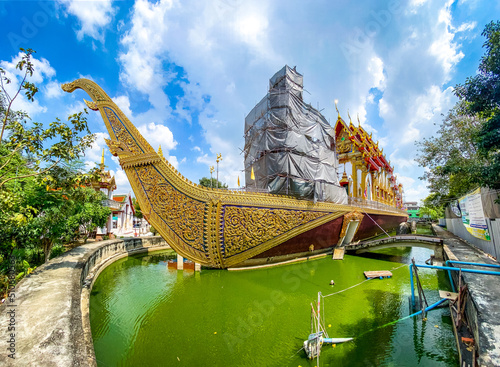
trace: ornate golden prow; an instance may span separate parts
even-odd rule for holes
[[[120,157],[135,154],[151,153],[155,151],[129,120],[112,100],[99,85],[88,79],[82,78],[69,83],[61,85],[63,90],[70,93],[77,89],[83,89],[91,98],[93,102],[85,101],[86,105],[93,110],[99,110],[108,130],[111,140],[106,141],[113,155]],[[118,146],[114,145],[114,141],[118,142],[121,149],[113,149]]]
[[[70,93],[79,88],[84,90],[93,100],[87,104],[92,110],[99,110],[108,130],[111,139],[105,140],[112,154],[119,157],[119,161],[127,176],[141,208],[149,222],[161,235],[173,249],[183,256],[207,266],[218,268],[226,268],[258,255],[299,235],[336,219],[353,209],[348,206],[322,202],[315,203],[276,195],[236,192],[225,190],[204,188],[191,182],[184,177],[162,156],[155,151],[118,107],[96,83],[87,79],[79,79],[63,85],[62,89]]]

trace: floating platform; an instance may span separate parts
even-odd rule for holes
[[[371,279],[378,278],[382,279],[383,278],[390,278],[392,277],[392,273],[389,271],[365,271],[364,274],[367,279]]]
[[[343,248],[335,248],[333,254],[333,260],[343,260],[345,252],[345,249]]]

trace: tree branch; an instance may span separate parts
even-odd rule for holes
[[[9,177],[11,178],[6,179],[2,182],[0,184],[0,188],[2,188],[2,187],[5,183],[14,179],[19,179],[36,176],[44,173],[48,171],[57,165],[60,161],[60,158],[58,161],[54,162],[51,166],[40,172],[37,172],[30,174],[19,176]]]
[[[19,147],[15,148],[10,154],[10,156],[5,163],[6,164],[4,164],[0,167],[0,171],[8,164],[15,154],[21,147],[20,145]]]
[[[2,144],[3,137],[5,128],[6,128],[7,122],[8,117],[10,112],[13,101],[16,99],[20,92],[27,77],[28,70],[26,70],[22,81],[20,84],[18,89],[14,96],[11,99],[10,97],[6,91],[3,85],[3,78],[2,81],[2,90],[9,100],[9,103],[3,121],[2,129],[0,135],[0,144]]]

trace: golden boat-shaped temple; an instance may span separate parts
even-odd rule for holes
[[[402,186],[397,184],[393,169],[369,134],[362,127],[347,123],[339,116],[333,129],[319,112],[302,101],[302,76],[293,69],[286,66],[271,78],[269,93],[249,114],[245,120],[245,162],[246,190],[214,189],[203,187],[186,179],[160,153],[155,151],[106,93],[93,80],[79,79],[62,86],[67,93],[82,88],[93,101],[85,101],[89,108],[100,112],[111,138],[106,142],[112,154],[119,158],[119,162],[126,174],[145,217],[173,249],[184,257],[208,267],[224,268],[254,265],[291,259],[331,251],[334,247],[370,237],[392,229],[409,218],[401,208]],[[344,166],[343,178],[338,179],[338,168]]]

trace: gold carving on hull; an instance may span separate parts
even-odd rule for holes
[[[138,175],[149,203],[155,212],[172,231],[177,234],[186,245],[200,251],[204,251],[203,240],[203,215],[205,207],[205,203],[192,199],[178,191],[166,181],[164,177],[151,165],[136,167],[135,173]]]
[[[100,112],[111,139],[105,140],[112,154],[119,157],[120,164],[126,173],[143,213],[150,223],[161,235],[174,250],[184,257],[213,268],[227,268],[257,255],[300,234],[318,227],[354,210],[354,207],[324,202],[315,203],[277,195],[235,192],[226,190],[204,188],[191,182],[184,177],[164,158],[156,152],[117,106],[97,84],[87,79],[79,79],[62,86],[63,90],[71,93],[76,89],[83,89],[93,100],[86,105]],[[400,216],[405,214],[389,213],[367,208],[365,212]]]
[[[276,209],[264,209],[226,206],[224,212],[224,255],[229,257],[251,248],[255,247],[294,228],[326,215],[324,212],[312,212]]]
[[[363,219],[364,215],[356,211],[354,211],[344,215],[342,227],[340,234],[340,238],[343,238],[346,234],[347,229],[350,222],[354,221],[358,221],[361,223]]]

